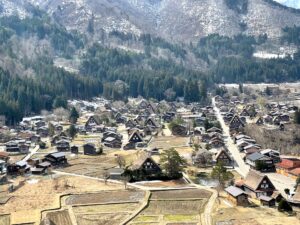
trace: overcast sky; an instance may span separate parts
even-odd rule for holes
[[[290,6],[288,7],[300,8],[300,0],[274,0],[285,5]]]

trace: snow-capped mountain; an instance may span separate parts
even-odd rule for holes
[[[242,33],[252,35],[266,34],[271,38],[276,38],[280,37],[282,28],[287,26],[300,25],[300,11],[290,9],[268,0],[201,0],[26,0],[2,0],[4,11],[7,14],[16,12],[24,16],[27,12],[21,7],[26,1],[46,11],[69,30],[77,30],[85,34],[89,23],[93,22],[96,36],[102,33],[108,33],[115,30],[127,33],[132,33],[138,35],[142,33],[148,33],[162,37],[168,40],[190,42],[212,33],[230,36]],[[283,2],[293,2],[297,5],[300,4],[298,0],[290,1],[286,0]]]

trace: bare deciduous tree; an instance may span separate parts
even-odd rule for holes
[[[122,168],[126,166],[126,161],[124,157],[120,155],[118,155],[116,159],[116,162],[120,168]]]

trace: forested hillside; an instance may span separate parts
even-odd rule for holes
[[[212,34],[199,38],[197,42],[181,43],[168,41],[161,37],[148,34],[137,35],[129,32],[112,31],[99,38],[90,34],[97,32],[93,23],[89,23],[87,35],[68,30],[46,13],[32,6],[30,10],[31,16],[20,17],[16,15],[4,16],[0,17],[0,114],[6,115],[8,124],[14,124],[24,116],[39,112],[43,109],[50,110],[54,107],[65,106],[67,99],[74,98],[88,99],[103,94],[106,98],[118,100],[126,100],[128,96],[172,100],[182,97],[188,102],[196,101],[207,102],[207,90],[213,90],[215,84],[222,82],[279,82],[300,80],[300,58],[298,53],[282,59],[261,59],[253,57],[253,53],[258,49],[262,49],[273,44],[266,34],[255,36],[241,34],[230,37],[217,34]],[[300,44],[299,36],[300,28],[296,26],[282,28],[282,38],[277,43],[297,49]],[[236,7],[232,5],[235,1],[225,1],[231,8],[241,14],[247,9],[246,2],[241,0]],[[56,62],[65,61],[69,63],[69,68]]]

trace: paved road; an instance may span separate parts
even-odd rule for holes
[[[234,143],[232,138],[231,137],[229,132],[229,128],[225,123],[220,111],[216,105],[215,98],[213,98],[212,101],[213,107],[216,115],[221,125],[224,132],[225,140],[225,142],[229,151],[230,152],[233,159],[235,160],[236,164],[235,168],[238,173],[242,176],[245,177],[249,171],[249,167],[244,161],[237,147]],[[277,190],[281,192],[284,196],[285,194],[284,189],[288,188],[292,190],[294,189],[295,181],[292,179],[283,175],[275,173],[266,173],[266,174],[270,179],[275,186]]]
[[[30,152],[21,160],[24,161],[26,162],[29,158],[30,159],[34,154],[36,154],[39,149],[39,145],[36,145],[36,147],[30,150]]]
[[[215,98],[213,98],[212,101],[213,107],[218,120],[220,123],[224,133],[224,140],[228,149],[236,163],[235,168],[235,169],[238,173],[244,177],[246,176],[249,171],[249,166],[245,164],[244,160],[243,160],[241,155],[237,147],[234,143],[233,140],[230,135],[229,128],[225,123],[220,111],[216,105]]]

